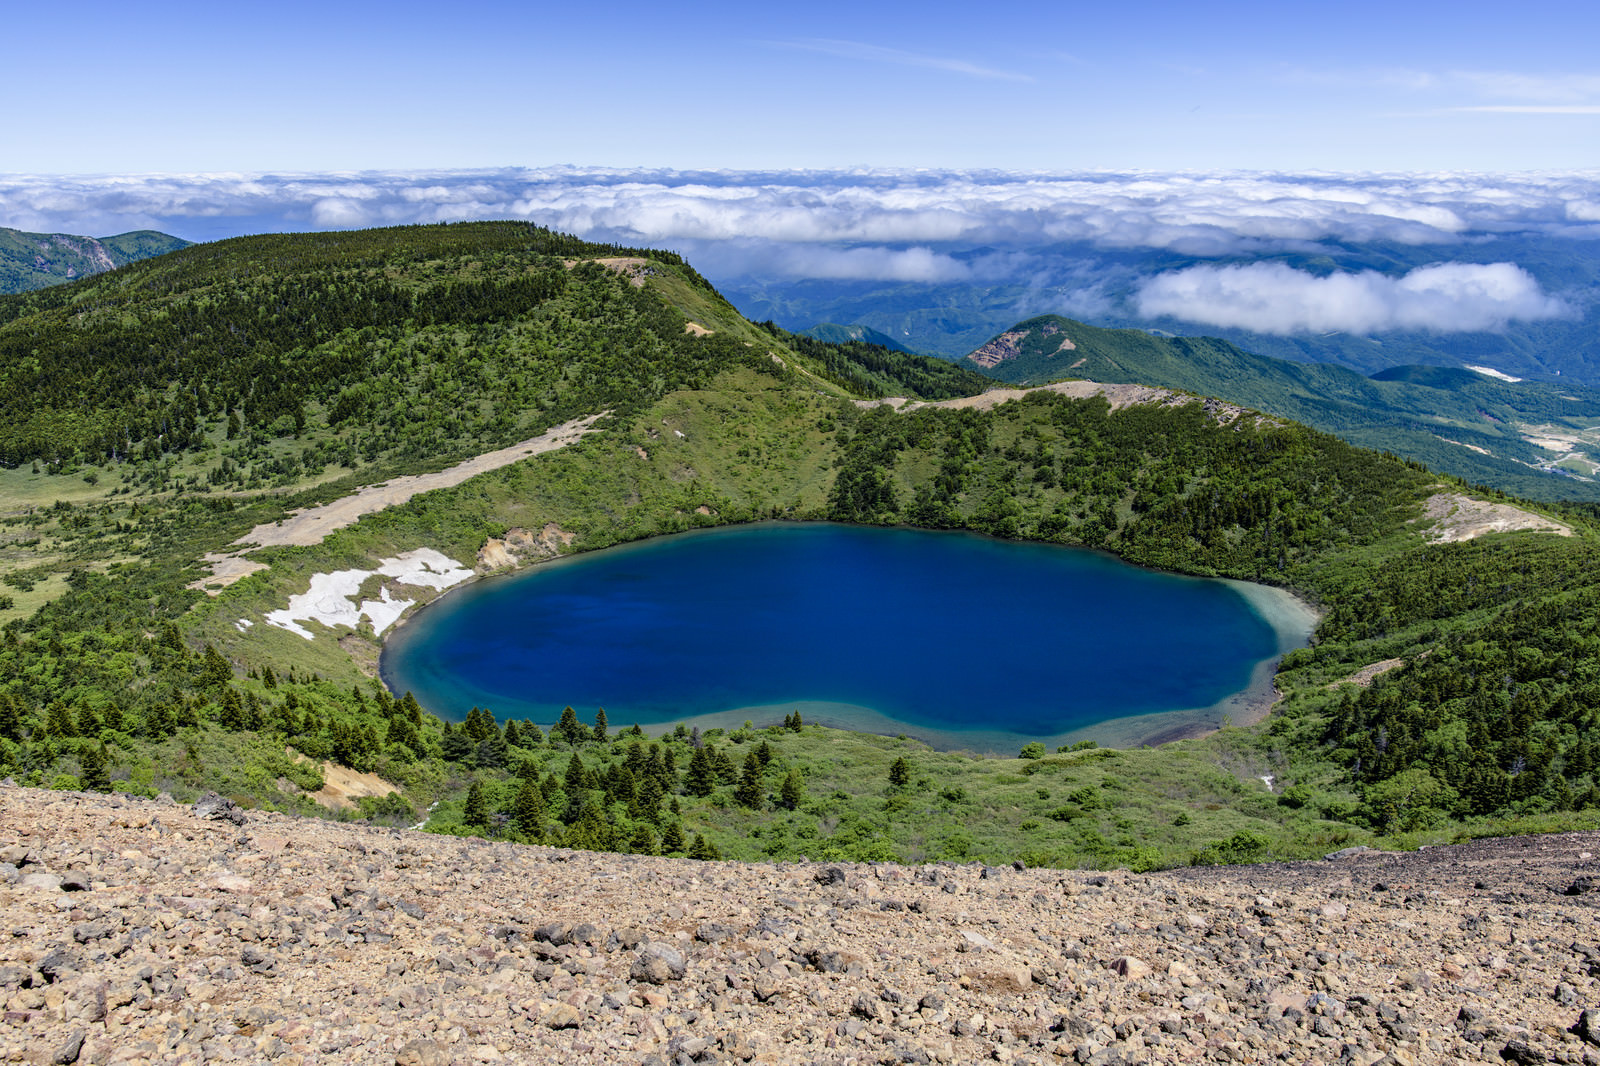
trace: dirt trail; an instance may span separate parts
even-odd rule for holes
[[[427,474],[397,477],[376,485],[365,486],[354,494],[326,504],[298,511],[278,523],[258,525],[234,543],[240,550],[224,553],[208,553],[203,559],[210,565],[212,576],[192,585],[215,595],[217,591],[266,565],[242,558],[247,552],[266,547],[318,545],[330,532],[354,524],[360,517],[406,502],[419,493],[456,486],[472,477],[544,453],[566,447],[593,430],[594,423],[610,412],[603,412],[557,425],[539,436],[506,448],[473,457],[445,470]]]

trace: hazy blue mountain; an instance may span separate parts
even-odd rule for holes
[[[0,227],[0,293],[25,292],[71,281],[188,246],[190,242],[151,230],[135,231],[105,238],[97,238],[64,234],[38,234]]]
[[[1310,242],[1301,253],[1201,255],[1140,248],[1106,249],[1083,243],[1021,249],[969,247],[951,255],[970,270],[970,276],[956,280],[902,281],[713,275],[717,287],[748,316],[796,329],[818,322],[850,322],[878,331],[917,351],[959,359],[1012,324],[1039,314],[1063,314],[1109,327],[1157,329],[1176,335],[1221,337],[1249,351],[1302,362],[1339,363],[1368,374],[1399,365],[1486,366],[1516,377],[1600,383],[1600,242],[1540,234],[1495,235],[1467,234],[1456,244],[1407,245],[1396,242]],[[1563,317],[1511,321],[1496,331],[1386,330],[1363,334],[1327,331],[1280,334],[1139,314],[1136,295],[1154,277],[1192,267],[1278,264],[1314,276],[1371,272],[1393,280],[1424,266],[1513,263],[1537,281],[1540,289],[1568,309]]]
[[[836,323],[824,322],[806,329],[793,332],[832,344],[840,344],[852,341],[858,341],[883,347],[892,351],[909,352],[914,351],[893,338],[869,327],[861,325],[841,325]]]

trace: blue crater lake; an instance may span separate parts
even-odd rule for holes
[[[420,612],[389,639],[382,660],[383,678],[394,692],[412,691],[428,709],[458,722],[473,705],[549,727],[569,704],[588,722],[603,705],[613,726],[773,724],[795,709],[809,722],[918,737],[938,747],[1012,753],[1030,739],[1058,744],[1085,738],[1116,745],[1156,742],[1216,727],[1224,713],[1242,722],[1270,705],[1272,665],[1284,651],[1306,643],[1314,618],[1282,592],[1237,582],[1184,577],[1137,568],[1102,553],[953,533],[802,523],[765,523],[672,536],[565,559],[457,590]]]

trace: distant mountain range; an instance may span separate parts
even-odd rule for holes
[[[800,336],[805,336],[831,344],[842,344],[853,341],[863,342],[885,348],[892,351],[911,352],[912,350],[889,336],[864,325],[842,325],[834,323],[821,323],[810,328],[796,331]]]
[[[0,294],[25,292],[63,283],[186,247],[191,242],[151,230],[134,231],[110,237],[98,238],[65,234],[40,234],[0,227]]]
[[[1114,327],[1154,329],[1177,335],[1222,337],[1247,350],[1285,359],[1345,365],[1368,375],[1398,365],[1487,366],[1518,377],[1600,384],[1600,241],[1531,234],[1473,234],[1454,244],[1410,245],[1390,241],[1320,242],[1300,253],[1202,255],[1147,248],[1110,249],[1087,244],[1061,244],[1015,249],[981,246],[946,249],[954,276],[917,280],[739,275],[710,277],[719,290],[752,319],[771,319],[792,330],[820,322],[850,323],[876,331],[917,352],[958,359],[1014,323],[1042,313],[1064,314]],[[1298,285],[1336,276],[1390,295],[1403,278],[1426,289],[1429,270],[1470,271],[1494,264],[1512,264],[1563,310],[1556,314],[1540,313],[1487,327],[1442,313],[1404,329],[1388,324],[1365,329],[1298,328],[1277,332],[1172,317],[1140,299],[1153,285],[1195,269],[1248,268],[1243,277],[1262,283],[1280,269]],[[1252,320],[1264,320],[1301,290],[1279,292],[1263,285]],[[1458,292],[1448,301],[1452,310],[1471,311],[1472,301]],[[1197,294],[1190,309],[1205,301]]]
[[[1145,330],[1099,328],[1054,314],[1025,320],[977,348],[960,362],[1002,382],[1029,385],[1070,377],[1105,382],[1167,386],[1218,397],[1307,424],[1361,446],[1389,451],[1438,470],[1535,499],[1600,500],[1600,389],[1573,384],[1513,381],[1469,369],[1410,365],[1387,368],[1369,377],[1343,366],[1297,362],[1255,354],[1218,338],[1161,336]]]

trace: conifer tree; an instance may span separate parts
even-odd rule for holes
[[[904,788],[910,784],[912,768],[910,762],[903,755],[892,762],[888,775],[890,788],[899,789]]]
[[[224,689],[222,701],[222,707],[218,719],[219,724],[225,729],[236,732],[245,729],[247,724],[243,706],[238,690],[231,685],[227,685]]]
[[[702,860],[720,860],[722,857],[719,849],[704,836],[696,833],[691,842],[688,852],[688,858]]]
[[[512,821],[517,830],[528,840],[537,841],[541,839],[546,815],[544,798],[536,781],[524,778],[514,797],[511,811]]]
[[[608,738],[609,723],[604,708],[600,707],[597,711],[592,731],[594,741],[605,742]]]
[[[232,668],[210,643],[206,643],[203,655],[203,679],[205,684],[213,686],[219,686],[233,680],[233,673]]]
[[[657,841],[653,830],[649,824],[641,824],[635,828],[628,844],[628,850],[634,854],[653,855],[657,854]]]
[[[78,735],[84,737],[95,737],[99,735],[102,725],[99,717],[91,706],[82,703],[78,709],[76,718]],[[237,693],[233,694],[237,700]]]
[[[504,733],[504,740],[507,745],[521,747],[521,733],[515,720],[508,720],[505,726]]]
[[[11,694],[0,691],[0,736],[13,741],[22,741],[23,718],[21,701]]]
[[[752,751],[746,755],[739,783],[734,792],[734,798],[740,805],[752,810],[760,810],[764,805],[765,796],[764,787],[764,771],[762,762],[756,752]]]
[[[579,849],[600,851],[615,850],[615,831],[606,818],[602,804],[586,799],[582,804],[576,819],[565,835],[565,846]]]
[[[760,745],[756,748],[754,753],[759,759],[764,770],[770,765],[774,757],[774,753],[767,741],[763,740]]]
[[[686,844],[680,823],[671,820],[667,825],[663,833],[661,847],[662,853],[668,855],[685,853],[686,849]]]
[[[639,779],[629,811],[629,817],[638,820],[647,820],[652,823],[659,823],[661,802],[665,795],[658,779],[647,774]]]
[[[506,766],[509,758],[508,745],[503,735],[496,729],[492,729],[487,737],[476,745],[472,756],[476,766],[498,769]]]
[[[628,769],[625,763],[619,761],[611,764],[606,774],[605,788],[610,801],[630,805],[634,803],[637,787],[635,777]]]
[[[530,748],[542,745],[545,740],[544,732],[537,724],[530,721],[525,721],[521,733],[523,747]]]
[[[420,726],[423,718],[423,710],[413,694],[408,690],[399,702],[401,711],[415,725]]]
[[[463,729],[449,722],[444,722],[440,744],[441,756],[448,761],[462,761],[468,759],[473,751],[472,743]]]
[[[76,721],[64,702],[56,700],[49,705],[46,713],[45,732],[49,737],[61,739],[75,737],[78,733]]]
[[[684,790],[686,794],[699,797],[709,796],[714,791],[716,783],[715,769],[712,764],[712,759],[705,748],[695,748],[684,781]]]
[[[716,776],[720,784],[731,784],[739,778],[739,771],[726,749],[708,745],[710,756]]]
[[[783,780],[780,791],[780,798],[782,806],[788,810],[796,810],[804,800],[805,792],[803,779],[798,769],[791,769]]]
[[[654,777],[661,786],[663,793],[670,793],[676,789],[676,772],[669,771],[663,758],[661,744],[651,744],[644,757],[644,765],[640,775]]]
[[[84,745],[79,754],[79,760],[82,771],[82,786],[87,791],[109,792],[113,790],[109,774],[110,755],[104,742],[93,742]]]
[[[570,745],[575,745],[589,739],[589,730],[576,718],[576,712],[568,705],[564,710],[558,723],[552,731],[553,735],[560,740]]]
[[[474,780],[468,792],[463,813],[463,823],[469,827],[483,830],[487,830],[489,823],[489,811],[481,782]]]
[[[582,761],[576,752],[573,751],[566,769],[564,783],[564,788],[570,799],[574,798],[582,791],[590,787],[590,779]]]

